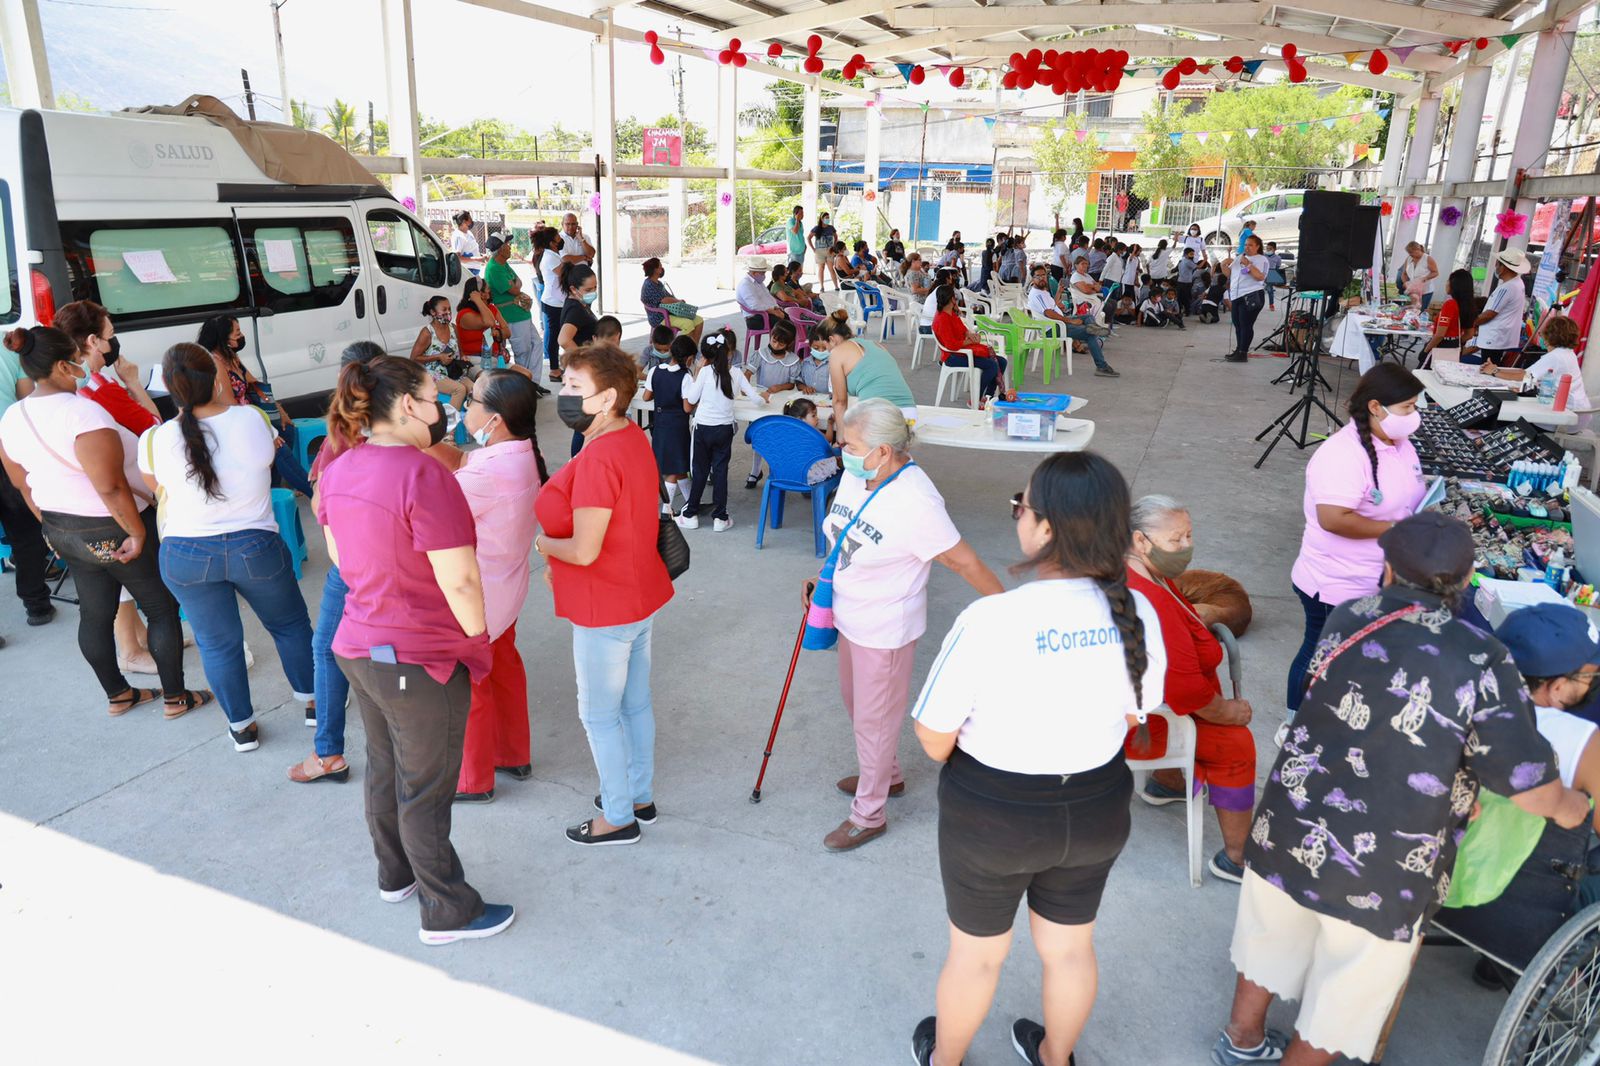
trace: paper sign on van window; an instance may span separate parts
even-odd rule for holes
[[[141,283],[147,284],[158,283],[172,283],[178,280],[167,263],[163,251],[159,250],[149,251],[126,251],[121,254],[123,261]]]
[[[260,242],[264,249],[267,271],[271,273],[283,273],[288,274],[297,273],[299,269],[293,241],[285,239],[266,239]]]

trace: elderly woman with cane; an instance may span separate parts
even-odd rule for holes
[[[896,754],[901,727],[908,708],[910,682],[916,643],[926,629],[926,586],[935,560],[961,576],[982,596],[1002,592],[1002,585],[953,525],[938,490],[909,454],[914,436],[900,409],[885,399],[868,399],[851,406],[841,419],[839,431],[845,477],[823,526],[831,548],[818,579],[804,583],[807,606],[820,582],[824,589],[811,613],[813,621],[831,622],[838,632],[841,698],[853,723],[859,770],[837,782],[838,790],[854,797],[849,817],[823,838],[830,851],[849,851],[886,832],[886,798],[903,793],[905,786]]]

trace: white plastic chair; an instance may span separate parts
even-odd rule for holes
[[[915,321],[912,328],[913,342],[910,365],[911,369],[916,369],[919,365],[922,348],[926,344],[936,344],[935,339],[931,333],[921,332],[920,323]]]
[[[908,333],[914,336],[917,328],[922,302],[909,291],[888,286],[879,286],[884,300],[885,310],[880,330],[880,339],[886,341],[890,325],[891,316],[899,319]]]
[[[1128,759],[1127,764],[1133,773],[1135,790],[1142,790],[1151,771],[1163,769],[1180,769],[1185,782],[1185,813],[1189,876],[1193,888],[1202,885],[1204,803],[1195,788],[1194,764],[1197,730],[1189,716],[1179,715],[1163,704],[1151,714],[1168,720],[1167,750],[1162,757],[1150,759]],[[1223,646],[1232,689],[1232,698],[1242,698],[1242,666],[1236,642],[1231,632],[1219,622],[1209,628]]]
[[[941,406],[947,383],[950,384],[951,400],[957,398],[957,389],[965,376],[969,395],[968,402],[970,407],[976,411],[978,406],[981,371],[977,366],[952,366],[944,361],[945,355],[966,355],[970,363],[974,356],[970,349],[947,350],[935,342],[940,354],[940,374],[935,396],[935,406]]]

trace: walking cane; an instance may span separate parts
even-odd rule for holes
[[[802,646],[806,625],[806,617],[803,613],[787,674],[776,710],[764,753],[763,760],[749,802],[758,804],[761,800],[761,787],[770,757],[772,753],[785,704]]]

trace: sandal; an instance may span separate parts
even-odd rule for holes
[[[108,713],[112,716],[121,716],[135,707],[154,700],[160,695],[159,690],[135,688],[130,689],[120,697],[108,699]]]
[[[319,757],[313,752],[302,762],[291,767],[288,771],[289,780],[299,783],[309,783],[321,780],[341,782],[347,780],[350,770],[348,764],[342,755],[333,755],[326,757]]]
[[[213,699],[213,693],[208,690],[186,690],[179,695],[172,697],[165,697],[165,708],[164,715],[165,719],[170,720],[180,717],[192,710],[210,703]]]

